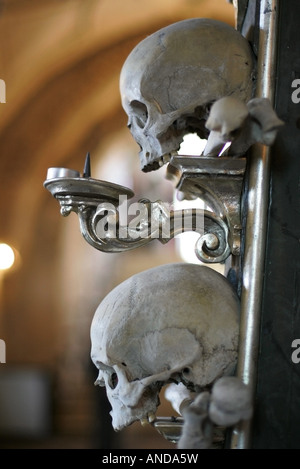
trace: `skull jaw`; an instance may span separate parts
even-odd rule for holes
[[[140,420],[147,419],[149,415],[155,414],[158,407],[160,403],[159,398],[159,390],[153,391],[151,396],[143,396],[137,404],[137,405],[132,407],[125,404],[117,397],[110,396],[107,392],[108,399],[112,408],[110,414],[112,418],[112,425],[115,431],[120,431],[127,427],[133,423]]]
[[[140,167],[143,172],[150,172],[158,169],[170,161],[171,157],[177,154],[183,141],[185,135],[192,133],[196,133],[200,139],[207,139],[209,132],[205,127],[205,119],[207,116],[207,107],[198,106],[189,113],[180,116],[174,121],[167,128],[163,128],[156,124],[151,128],[146,131],[141,132],[139,128],[138,132],[131,129],[132,135],[139,145],[141,149],[139,154],[140,162]],[[160,124],[160,120],[165,116],[161,115],[158,124]]]
[[[177,135],[168,131],[162,138],[157,138],[152,136],[144,137],[139,143],[141,150],[139,153],[140,164],[140,168],[144,173],[155,171],[170,161],[172,155],[177,153],[183,140],[183,135]]]

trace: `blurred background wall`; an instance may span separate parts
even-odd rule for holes
[[[66,219],[60,215],[58,203],[43,186],[48,167],[65,167],[82,171],[86,153],[91,152],[92,177],[122,184],[133,189],[138,198],[172,200],[174,187],[164,178],[164,169],[146,175],[139,170],[138,148],[126,126],[127,118],[121,106],[119,91],[119,74],[124,61],[134,46],[149,34],[173,22],[192,17],[210,17],[235,25],[234,6],[225,0],[42,0],[0,0],[0,79],[6,83],[6,102],[0,105],[0,241],[13,247],[17,260],[10,270],[0,272],[0,339],[6,343],[6,363],[0,363],[0,448],[174,448],[151,427],[143,427],[137,423],[118,433],[113,432],[104,389],[93,386],[97,373],[90,360],[90,346],[89,329],[94,312],[101,299],[116,285],[133,274],[157,265],[182,260],[173,240],[164,246],[157,241],[129,253],[107,254],[95,250],[85,242],[80,233],[77,215],[73,213]],[[166,403],[162,402],[160,415],[171,412]]]

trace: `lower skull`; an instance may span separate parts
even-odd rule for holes
[[[164,385],[171,382],[182,383],[192,392],[200,392],[208,388],[221,376],[233,374],[236,365],[239,331],[239,300],[233,288],[226,278],[209,267],[191,264],[178,263],[164,265],[144,271],[131,277],[116,287],[103,299],[95,313],[91,327],[91,359],[100,372],[95,384],[106,387],[107,396],[111,405],[112,426],[116,430],[120,430],[137,420],[152,419],[159,405],[159,392]]]

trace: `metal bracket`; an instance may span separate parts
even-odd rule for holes
[[[143,199],[139,201],[139,212],[138,223],[120,224],[120,200],[132,198],[134,194],[131,190],[122,186],[80,175],[78,171],[62,168],[49,168],[44,186],[60,203],[62,216],[67,216],[72,211],[78,214],[81,233],[87,242],[96,249],[106,252],[121,252],[137,248],[157,239],[164,244],[182,232],[195,231],[199,233],[200,237],[196,244],[195,251],[199,259],[206,263],[222,263],[233,253],[239,253],[240,239],[239,199],[244,168],[244,161],[227,158],[184,158],[174,157],[171,166],[181,172],[179,187],[206,200],[213,210],[195,209],[170,210],[167,203],[160,201],[153,202]]]
[[[240,255],[241,235],[241,197],[243,186],[244,176],[246,169],[246,158],[218,157],[203,157],[173,156],[168,167],[168,178],[174,181],[177,189],[182,192],[188,198],[201,198],[216,215],[226,223],[229,235],[228,240],[230,250],[232,254],[236,256]]]

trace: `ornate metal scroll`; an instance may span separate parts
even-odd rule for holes
[[[238,230],[234,237],[235,244],[228,241],[233,238],[230,234],[230,225],[235,216],[224,216],[221,200],[213,201],[214,197],[207,188],[210,204],[215,210],[195,209],[170,210],[167,204],[161,201],[152,202],[146,199],[142,199],[138,202],[140,214],[137,222],[124,225],[120,224],[120,200],[133,198],[134,194],[130,189],[112,183],[83,176],[81,177],[79,172],[63,168],[50,168],[44,185],[59,202],[62,216],[67,216],[73,211],[78,215],[81,233],[86,241],[96,249],[106,252],[121,252],[141,247],[156,239],[164,244],[182,232],[191,231],[199,232],[200,237],[196,245],[195,252],[200,260],[207,263],[217,263],[225,261],[229,256],[233,248],[237,251],[238,241]],[[224,178],[225,173],[224,168],[219,171],[224,180],[220,192],[220,196],[230,199]],[[190,187],[197,182],[193,190],[197,191],[200,197],[206,190],[204,185],[199,194],[200,182],[194,179]],[[184,175],[184,179],[193,179],[194,171],[198,174],[199,170],[190,166],[190,176]],[[225,212],[232,213],[227,202]],[[241,168],[236,171],[241,180]],[[180,158],[172,163],[179,164]],[[190,158],[184,158],[184,162],[188,162]],[[201,158],[204,163],[208,159]]]
[[[187,197],[196,198],[201,198],[212,211],[225,222],[229,233],[228,241],[230,252],[234,255],[240,255],[240,243],[242,226],[240,205],[245,171],[246,167],[246,158],[217,157],[200,157],[174,156],[171,160],[168,169],[169,178],[173,179],[177,185],[177,189],[184,193]],[[198,248],[201,249],[201,247],[198,242]]]

